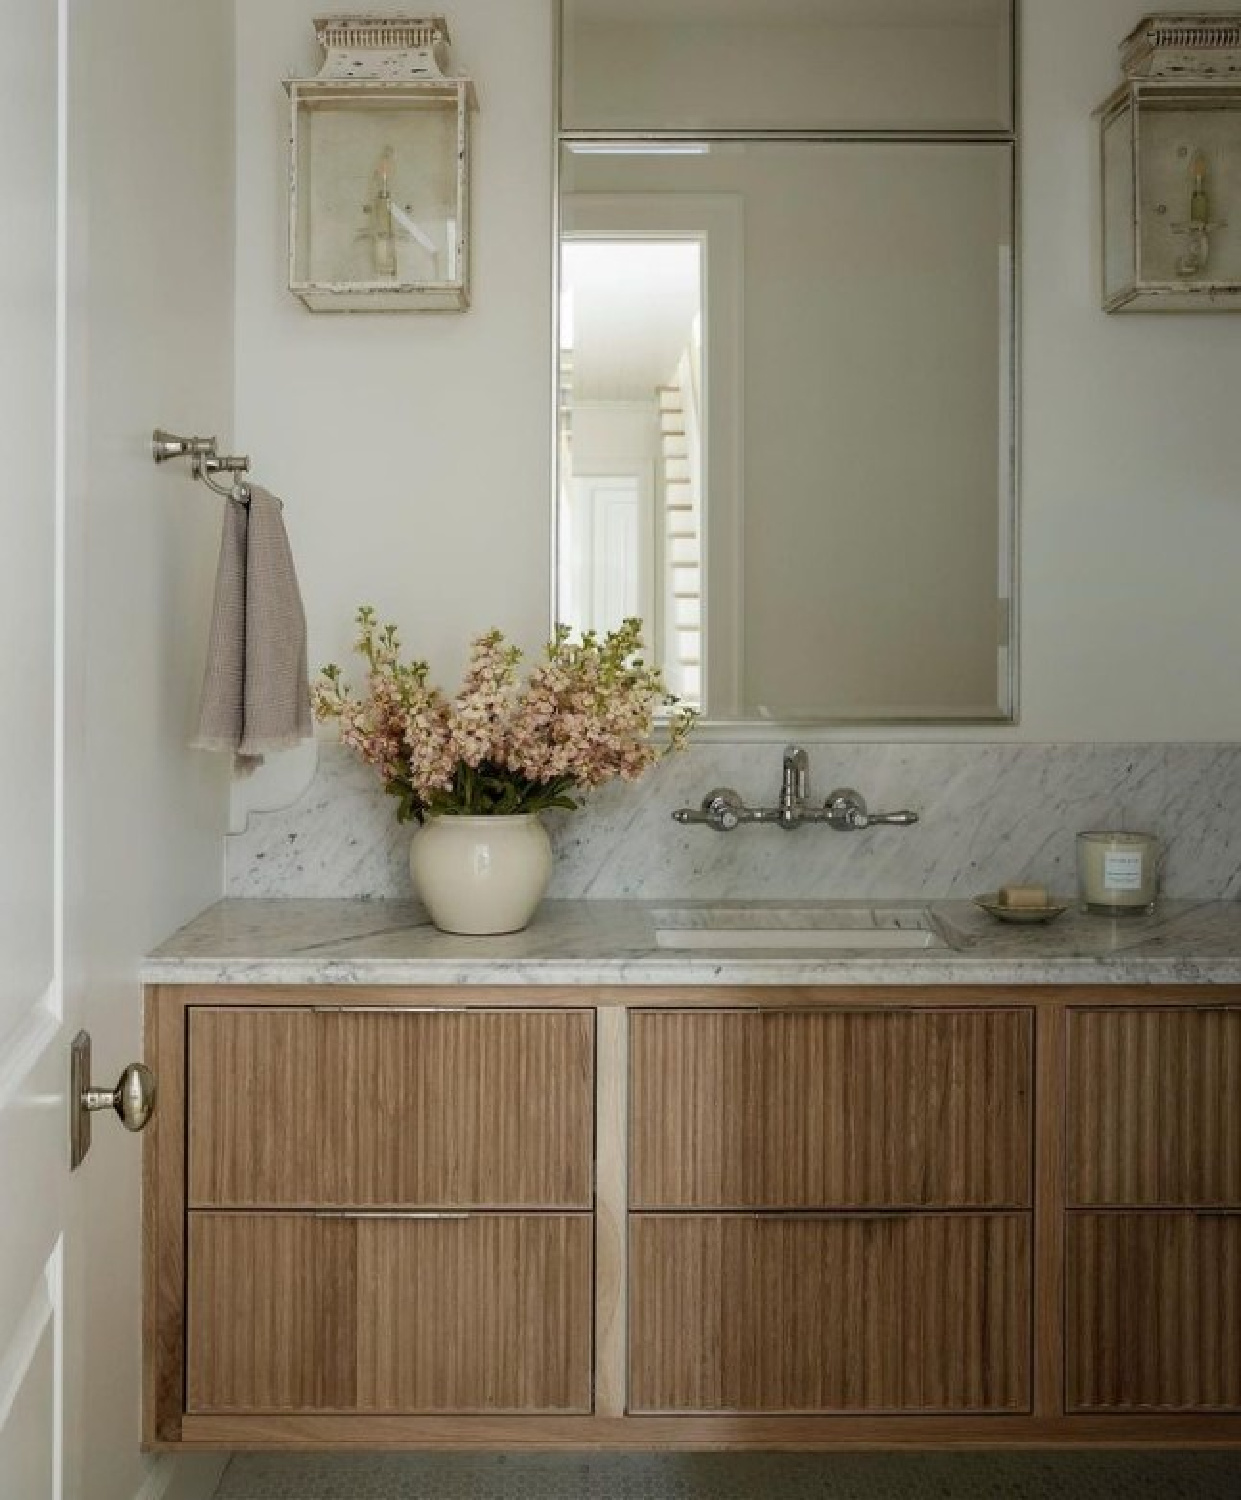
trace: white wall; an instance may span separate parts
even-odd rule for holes
[[[253,458],[256,478],[283,496],[307,606],[313,664],[348,654],[355,606],[367,600],[401,623],[407,644],[456,671],[468,636],[493,626],[538,641],[550,617],[551,24],[548,0],[456,0],[448,9],[455,67],[477,78],[481,107],[474,136],[473,307],[467,314],[312,315],[286,291],[286,101],[281,78],[313,75],[320,63],[311,20],[323,7],[312,0],[236,4],[238,157],[236,369],[238,439]]]
[[[347,655],[355,603],[368,599],[403,625],[406,641],[447,673],[457,670],[466,638],[494,623],[533,643],[549,623],[551,54],[548,0],[461,0],[450,9],[457,65],[477,78],[481,103],[474,184],[475,308],[464,316],[312,317],[284,291],[284,103],[279,77],[317,67],[309,0],[236,5],[238,75],[237,425],[239,440],[255,454],[257,475],[285,495],[310,618],[312,660]],[[1094,107],[1118,81],[1117,43],[1149,7],[1141,0],[1025,0],[1023,28],[1024,483],[1021,582],[1022,722],[1015,730],[884,733],[883,739],[1174,740],[1241,738],[1241,699],[1235,666],[1240,639],[1241,427],[1235,412],[1241,380],[1241,323],[1227,317],[1106,317],[1098,310]]]
[[[1096,127],[1087,115],[1119,79],[1114,45],[1150,8],[1141,0],[1026,0],[1023,67],[1025,81],[1024,354],[1023,698],[1025,733],[1040,738],[1241,739],[1237,662],[1241,636],[1237,561],[1241,556],[1241,323],[1235,317],[1105,316],[1098,312]],[[1198,9],[1228,10],[1217,2]]]
[[[630,3],[582,4],[573,7],[580,18],[568,63],[567,118],[581,128],[616,129],[658,125],[699,130],[721,120],[719,80],[744,75],[746,84],[729,99],[727,124],[742,128],[797,128],[820,122],[851,129],[892,122],[913,127],[994,126],[1003,107],[1004,0],[966,5],[929,2],[892,4],[874,0],[842,6],[821,0],[811,5],[783,6],[770,0],[701,4],[675,0],[664,6],[635,7]]]
[[[229,0],[116,0],[106,7],[72,6],[70,177],[72,182],[69,429],[70,433],[68,643],[68,943],[77,970],[67,976],[95,1039],[96,1082],[107,1083],[142,1050],[138,961],[154,944],[221,893],[227,774],[223,760],[190,750],[220,524],[220,503],[171,466],[157,471],[148,454],[154,425],[229,436],[232,411],[232,18]],[[85,1459],[82,1500],[123,1500],[161,1493],[171,1470],[141,1457],[140,1442],[140,1141],[103,1119],[78,1181],[86,1199],[88,1260],[79,1273],[85,1292],[85,1410],[69,1413],[70,1429]]]
[[[573,416],[574,456],[578,473],[600,473],[602,466],[619,461],[654,465],[659,455],[658,408],[653,398],[647,402],[580,402],[575,405]]]

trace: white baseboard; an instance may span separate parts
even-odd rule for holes
[[[163,1455],[152,1461],[147,1478],[133,1500],[211,1500],[228,1462],[228,1455]]]

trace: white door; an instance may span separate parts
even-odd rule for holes
[[[45,0],[7,7],[0,98],[0,193],[4,222],[0,245],[0,711],[0,1151],[0,1493],[8,1500],[58,1500],[69,1493],[64,1443],[66,1371],[75,1355],[74,1328],[66,1323],[65,1274],[73,1215],[68,1157],[66,1075],[70,1024],[64,1012],[60,838],[62,643],[60,634],[63,470],[63,258],[59,246],[63,179],[61,102],[64,97],[59,4]]]
[[[653,594],[654,558],[654,524],[650,482],[644,473],[636,472],[583,476],[574,478],[574,540],[579,553],[576,585],[577,617],[569,619],[576,628],[604,632],[616,629],[625,618],[637,616],[646,623],[650,643],[657,636]]]
[[[642,573],[639,530],[640,525],[638,484],[635,477],[620,476],[615,478],[591,478],[578,481],[588,495],[592,560],[591,605],[588,615],[588,628],[604,631],[614,629],[627,617],[642,614]]]

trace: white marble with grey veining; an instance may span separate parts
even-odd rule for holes
[[[1241,983],[1241,903],[1164,901],[1155,914],[1109,920],[1071,910],[1051,925],[1018,927],[998,923],[969,902],[933,902],[926,909],[948,946],[919,952],[728,951],[723,933],[719,948],[672,952],[656,946],[656,922],[703,920],[704,903],[683,903],[671,919],[669,901],[546,901],[526,931],[496,938],[470,938],[437,933],[414,902],[337,900],[225,900],[210,908],[156,951],[143,965],[144,982],[172,984],[323,985],[864,985]],[[759,923],[771,915],[771,903],[746,902],[746,919]]]
[[[751,803],[773,803],[780,780],[780,745],[701,742],[665,762],[639,784],[608,786],[577,813],[549,816],[557,857],[550,895],[557,898],[656,899],[685,897],[809,899],[967,897],[1016,881],[1074,890],[1074,833],[1082,828],[1127,826],[1153,832],[1164,842],[1164,893],[1176,899],[1241,899],[1241,745],[818,744],[810,747],[813,795],[822,800],[835,786],[856,786],[876,810],[912,807],[922,815],[917,827],[844,834],[817,825],[791,833],[751,826],[727,835],[671,823],[673,808],[697,804],[713,786],[733,786]],[[372,774],[331,741],[323,742],[315,781],[294,807],[251,815],[247,831],[229,838],[227,894],[234,897],[399,898],[410,894],[407,857],[411,829],[400,826]]]

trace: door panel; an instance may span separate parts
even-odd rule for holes
[[[1030,1403],[1030,1233],[1027,1215],[917,1215],[805,1218],[774,1216],[635,1216],[631,1221],[630,1312],[630,1409],[635,1412],[1025,1411]]]
[[[378,1413],[589,1412],[591,1404],[592,1221],[588,1216],[520,1215],[396,1218],[194,1212],[189,1219],[188,1409],[191,1413],[325,1411]]]
[[[1147,1213],[1081,1214],[1069,1216],[1067,1244],[1067,1404],[1070,1411],[1241,1410],[1241,1214]]]
[[[593,1193],[593,1016],[587,1012],[370,1012],[205,1008],[190,1013],[190,1206],[228,1207],[589,1208]]]
[[[62,455],[58,416],[62,342],[58,323],[61,75],[58,4],[7,6],[0,108],[0,193],[6,228],[0,239],[0,434],[5,458],[0,510],[0,694],[9,719],[0,743],[0,1168],[7,1210],[0,1217],[0,1489],[17,1496],[59,1497],[63,1490],[62,1422],[64,1330],[61,1268],[68,1213],[64,1080],[65,1045],[58,945],[59,881],[56,802],[60,773],[57,727],[61,653],[57,624],[61,542],[58,525]]]
[[[48,1414],[55,1411],[60,1376],[56,1350],[56,1329],[50,1318],[41,1327],[35,1343],[16,1374],[18,1378],[11,1391],[12,1401],[5,1400],[4,1425],[0,1430],[0,1473],[4,1474],[5,1493],[18,1497],[50,1497],[57,1493],[59,1478],[56,1459],[57,1441],[54,1428],[47,1423]]]
[[[13,147],[3,154],[0,182],[8,225],[0,253],[4,337],[0,344],[0,407],[6,427],[3,509],[4,541],[0,549],[0,608],[7,648],[0,656],[0,693],[14,719],[0,749],[0,793],[5,845],[0,874],[0,1057],[30,1029],[32,1012],[47,993],[54,979],[54,837],[56,642],[55,613],[56,521],[58,73],[56,5],[20,7],[16,37],[6,16],[6,64],[0,96],[0,130]]]
[[[758,1012],[637,1013],[631,1026],[633,1097],[631,1204],[644,1209],[720,1208],[803,1209],[858,1207],[1025,1207],[1030,1201],[1032,1035],[1028,1012],[872,1013]]]
[[[1241,1206],[1241,1009],[1163,1010],[1153,1008],[1072,1012],[1069,1031],[1069,1203],[1081,1206]]]

